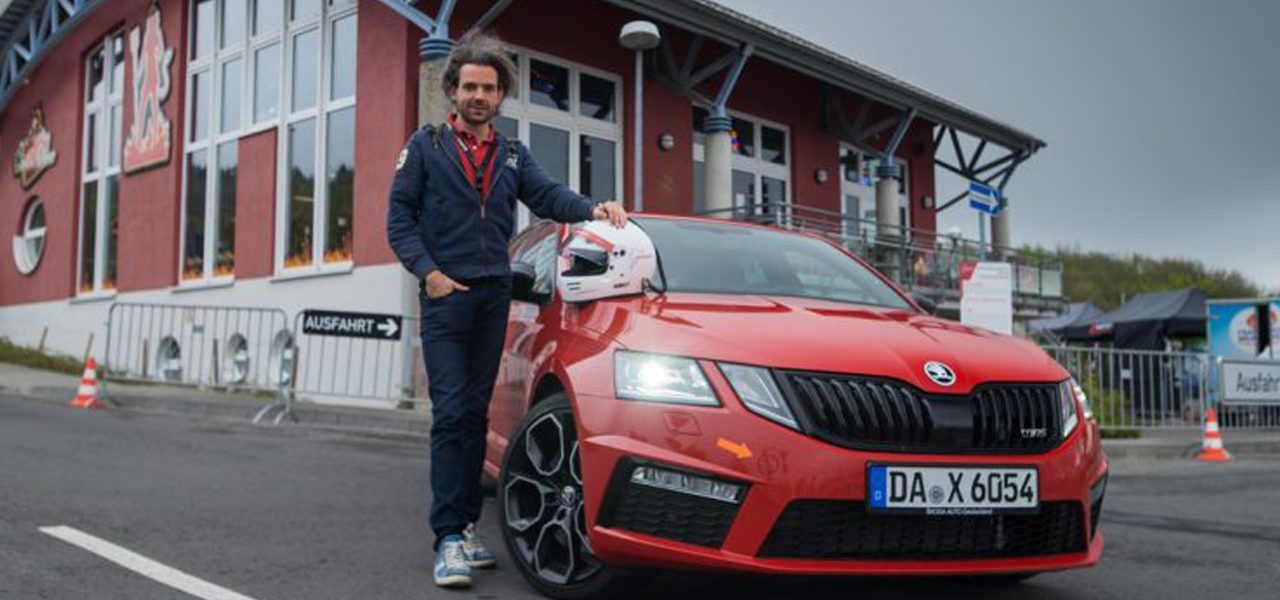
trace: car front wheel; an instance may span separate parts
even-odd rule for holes
[[[577,435],[571,406],[567,396],[562,393],[543,399],[522,419],[505,453],[497,492],[504,540],[508,551],[524,578],[543,595],[563,600],[576,600],[608,596],[636,582],[644,575],[612,569],[598,560],[591,548],[585,517]]]

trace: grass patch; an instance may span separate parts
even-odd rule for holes
[[[1141,437],[1141,430],[1134,428],[1113,428],[1109,429],[1100,429],[1099,434],[1102,439],[1137,439]]]
[[[81,375],[84,371],[84,364],[77,358],[65,355],[42,353],[35,349],[15,344],[6,337],[0,336],[0,362],[7,363],[73,375]]]

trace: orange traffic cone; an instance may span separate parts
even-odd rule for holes
[[[96,367],[94,359],[90,358],[87,361],[81,384],[77,394],[72,404],[73,407],[82,408],[103,408],[104,404],[98,399],[97,383],[96,378]]]
[[[1200,461],[1227,462],[1231,460],[1231,456],[1224,448],[1214,408],[1210,408],[1206,415],[1202,449],[1195,458]]]

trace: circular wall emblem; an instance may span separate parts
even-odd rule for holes
[[[953,371],[950,367],[943,363],[935,361],[931,361],[924,365],[924,372],[928,378],[938,385],[946,387],[952,385],[955,381],[956,377]]]

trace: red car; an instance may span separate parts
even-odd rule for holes
[[[579,599],[607,592],[657,568],[800,574],[991,575],[994,580],[1014,581],[1039,572],[1092,566],[1104,549],[1098,523],[1109,466],[1085,397],[1064,368],[1030,342],[936,318],[861,260],[824,238],[747,224],[707,219],[642,215],[633,220],[657,248],[659,271],[641,293],[577,303],[565,302],[556,280],[568,273],[556,265],[572,233],[565,225],[537,223],[512,241],[513,301],[503,362],[491,404],[486,475],[495,478],[505,543],[525,578],[544,595]]]

